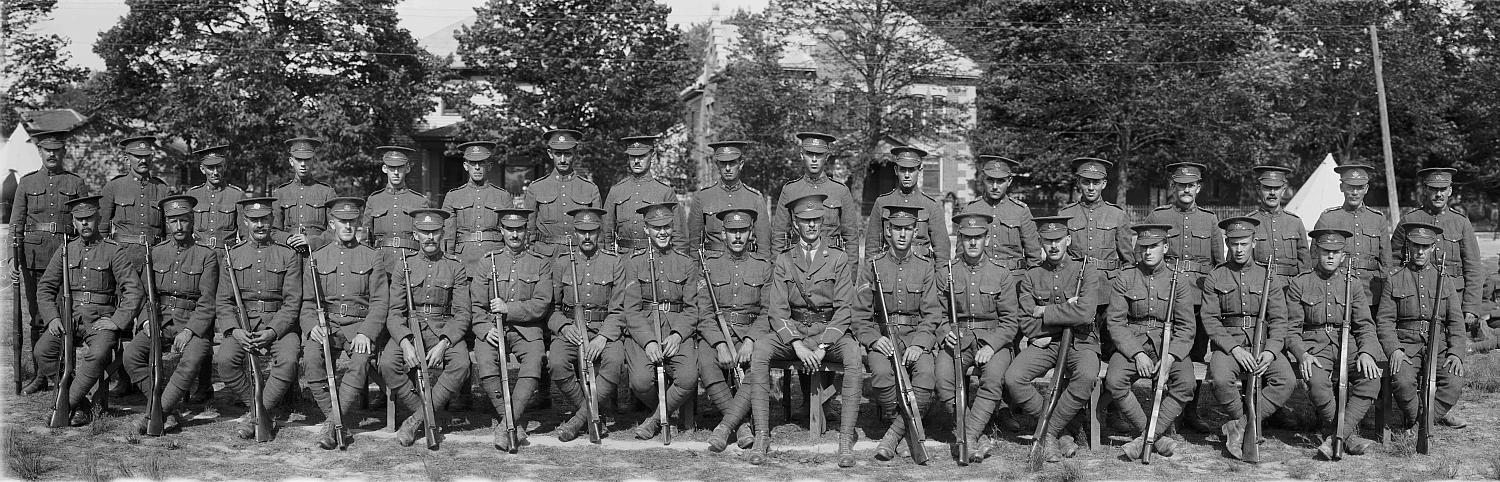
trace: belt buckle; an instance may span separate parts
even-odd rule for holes
[[[666,303],[656,302],[656,310],[662,312],[670,312],[670,305]]]

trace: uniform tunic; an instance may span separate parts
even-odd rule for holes
[[[757,213],[752,230],[754,234],[754,250],[769,259],[773,259],[771,247],[770,215],[766,208],[764,196],[761,192],[741,182],[737,182],[733,187],[726,187],[722,182],[711,185],[696,192],[693,196],[688,211],[688,229],[687,242],[692,248],[723,251],[725,238],[721,221],[716,217],[717,213],[732,209],[751,209]]]
[[[1261,223],[1255,227],[1255,246],[1252,254],[1256,262],[1265,263],[1274,254],[1275,258],[1272,262],[1278,275],[1286,277],[1295,276],[1311,266],[1308,250],[1308,237],[1302,220],[1296,215],[1282,210],[1272,213],[1259,208],[1248,216],[1257,220]]]
[[[884,253],[873,256],[870,262],[860,265],[853,316],[851,324],[856,340],[868,350],[867,364],[870,369],[873,387],[879,390],[893,390],[897,382],[890,358],[874,349],[874,344],[887,333],[900,358],[908,347],[920,347],[924,352],[909,369],[913,387],[930,391],[935,388],[935,360],[932,353],[938,339],[937,327],[943,323],[943,310],[935,283],[936,274],[931,258],[910,253],[903,257]],[[875,274],[879,274],[880,286],[874,286]],[[883,320],[882,313],[889,316]]]
[[[100,208],[101,231],[112,232],[116,241],[131,245],[125,247],[136,256],[144,256],[144,246],[152,244],[162,236],[164,227],[162,214],[159,205],[160,200],[169,195],[169,187],[158,177],[142,177],[133,172],[112,178],[101,191]]]
[[[1128,213],[1115,204],[1100,200],[1094,203],[1078,202],[1072,203],[1059,210],[1058,215],[1070,217],[1067,223],[1072,240],[1069,249],[1070,255],[1075,258],[1086,256],[1098,261],[1092,263],[1098,269],[1110,271],[1135,263],[1132,240],[1131,224]],[[1108,284],[1102,286],[1101,300],[1108,295]]]
[[[552,306],[554,290],[554,273],[551,259],[529,249],[515,252],[507,247],[489,253],[472,271],[471,297],[474,301],[474,320],[472,333],[476,340],[475,347],[476,369],[480,378],[500,376],[497,347],[483,340],[499,324],[498,315],[489,311],[490,299],[497,297],[505,301],[509,310],[503,320],[505,341],[508,352],[520,361],[519,378],[540,379],[545,348],[543,337],[547,322],[547,315]],[[492,266],[498,278],[492,276]]]
[[[1426,223],[1442,228],[1443,232],[1438,236],[1437,249],[1433,259],[1440,255],[1446,255],[1445,274],[1451,278],[1449,284],[1461,294],[1461,312],[1467,314],[1479,314],[1482,280],[1481,256],[1473,226],[1466,216],[1454,208],[1450,207],[1435,213],[1425,209],[1413,208],[1405,211],[1401,217],[1402,223],[1411,222]],[[1398,229],[1391,239],[1391,248],[1394,253],[1402,253],[1406,245],[1405,233]]]
[[[1450,353],[1462,356],[1466,351],[1464,320],[1459,293],[1452,277],[1446,277],[1439,292],[1437,269],[1431,265],[1419,269],[1409,265],[1398,268],[1389,274],[1383,290],[1376,318],[1378,336],[1387,356],[1391,357],[1397,350],[1402,350],[1412,363],[1392,375],[1395,405],[1402,407],[1409,420],[1416,421],[1421,394],[1418,386],[1419,376],[1423,371],[1423,357],[1427,351],[1429,322],[1441,323],[1436,333],[1443,338],[1432,342],[1438,351],[1434,415],[1440,420],[1459,399],[1466,380],[1440,367]]]
[[[627,176],[611,187],[603,207],[606,212],[603,216],[602,231],[605,246],[617,243],[622,251],[647,248],[647,240],[642,217],[636,210],[647,205],[660,203],[677,201],[676,193],[670,185],[658,178],[648,174],[640,177]],[[687,243],[680,216],[673,220],[672,246],[679,249]]]
[[[211,248],[217,248],[227,243],[232,244],[236,242],[239,222],[237,215],[237,202],[246,197],[245,191],[237,186],[226,184],[219,186],[204,183],[188,189],[184,194],[194,197],[197,202],[193,208],[195,239]]]
[[[402,352],[400,342],[408,337],[421,336],[425,348],[432,351],[440,340],[447,340],[449,345],[442,355],[442,362],[437,368],[427,368],[427,378],[434,406],[441,408],[468,380],[471,363],[465,339],[472,321],[471,279],[466,267],[457,258],[440,253],[433,255],[418,251],[403,258],[404,264],[394,268],[390,289],[390,309],[385,328],[392,337],[380,356],[379,364],[383,376],[404,407],[415,412],[422,410],[421,398],[409,387],[416,379]],[[425,363],[427,353],[416,353],[419,363]]]
[[[1330,229],[1340,229],[1348,231],[1355,235],[1347,240],[1344,250],[1350,263],[1355,269],[1355,275],[1364,283],[1365,299],[1373,303],[1380,292],[1379,281],[1385,272],[1396,267],[1395,255],[1390,244],[1390,234],[1389,219],[1378,211],[1367,206],[1361,206],[1352,210],[1341,206],[1327,209],[1321,214],[1314,227],[1315,230]]]
[[[327,228],[327,217],[326,202],[336,197],[334,190],[324,183],[314,180],[299,181],[295,178],[279,186],[272,191],[271,196],[276,198],[272,227],[290,234],[298,234],[303,227],[312,235],[322,234]]]
[[[699,317],[693,291],[700,283],[699,271],[692,260],[674,249],[664,253],[642,250],[626,259],[623,304],[625,328],[632,341],[625,343],[626,362],[632,388],[638,397],[651,406],[658,402],[653,368],[646,356],[645,347],[652,342],[658,342],[674,333],[680,337],[681,344],[677,353],[663,360],[671,385],[667,392],[668,400],[660,401],[673,409],[688,397],[696,395],[697,369],[692,337],[696,335]]]
[[[986,250],[989,256],[997,262],[1014,271],[1023,271],[1031,266],[1038,264],[1044,255],[1036,225],[1031,220],[1030,208],[1020,201],[1008,197],[996,203],[991,203],[989,199],[983,198],[971,202],[964,206],[962,213],[979,213],[991,215],[993,219],[988,233]]]
[[[309,262],[303,264],[304,287],[300,311],[301,331],[306,334],[317,326],[320,303],[327,318],[329,332],[327,339],[336,364],[341,352],[349,355],[348,368],[338,388],[343,409],[350,409],[364,387],[370,359],[374,354],[353,353],[352,344],[355,337],[362,334],[369,339],[373,350],[379,350],[384,340],[385,324],[389,311],[388,296],[390,292],[389,272],[380,265],[380,255],[372,248],[357,243],[346,248],[342,243],[334,242],[312,253]],[[302,372],[304,381],[310,385],[326,383],[327,375],[323,359],[323,344],[306,337],[303,345]],[[319,282],[323,297],[319,300],[311,283]],[[315,272],[312,261],[317,263]]]
[[[978,397],[999,401],[1003,394],[1005,374],[1014,355],[1015,343],[1022,315],[1017,295],[1017,283],[1022,278],[982,253],[980,258],[971,263],[961,258],[952,262],[953,269],[950,287],[949,264],[937,265],[938,286],[942,288],[944,297],[953,299],[952,305],[957,311],[953,317],[964,326],[961,342],[964,366],[974,365],[974,356],[981,346],[989,346],[995,353],[988,363],[979,368],[980,382],[976,392]],[[940,401],[951,404],[956,394],[953,372],[954,368],[951,351],[939,349],[936,362],[937,388]],[[951,320],[945,317],[943,324],[936,330],[936,335],[943,336],[955,329]]]
[[[771,248],[775,253],[797,244],[798,237],[793,230],[793,221],[784,203],[814,194],[822,194],[828,196],[823,202],[826,212],[823,218],[821,241],[829,245],[843,249],[858,256],[853,244],[860,235],[861,204],[856,200],[846,185],[825,176],[814,179],[805,176],[789,181],[783,185],[781,193],[773,209],[773,218],[771,222]]]
[[[413,210],[428,207],[428,201],[426,197],[408,188],[393,189],[388,186],[373,193],[367,198],[365,207],[361,214],[362,224],[368,229],[370,246],[376,249],[385,260],[400,261],[394,256],[405,256],[406,252],[397,251],[399,247],[415,250],[419,248],[412,236],[413,231],[412,218],[407,213]],[[448,235],[453,236],[453,232],[449,230]]]
[[[16,189],[10,218],[12,225],[13,240],[20,248],[22,259],[17,261],[23,268],[24,299],[33,325],[40,325],[45,322],[38,314],[37,280],[43,273],[58,247],[64,242],[64,233],[72,231],[72,218],[65,202],[73,198],[90,195],[90,189],[79,176],[65,170],[48,171],[44,169],[21,176]]]
[[[548,370],[553,380],[559,385],[573,382],[578,347],[561,334],[565,330],[570,330],[580,316],[587,329],[587,341],[597,336],[605,336],[606,346],[600,357],[596,373],[600,380],[598,398],[605,398],[618,383],[624,364],[624,353],[620,338],[623,330],[623,301],[625,278],[623,258],[599,248],[592,256],[586,256],[581,249],[576,251],[576,285],[574,278],[575,257],[561,252],[553,261],[553,299],[556,303],[548,323],[548,328],[552,334],[547,360]]]
[[[152,270],[148,272],[143,265],[140,277],[153,276],[160,319],[162,323],[161,346],[163,355],[173,349],[174,339],[184,329],[194,334],[182,351],[175,368],[171,369],[162,397],[163,409],[168,412],[186,395],[195,382],[203,362],[209,358],[214,333],[215,307],[219,277],[219,256],[209,247],[189,242],[182,246],[173,239],[152,247]],[[148,393],[150,388],[150,330],[145,329],[149,315],[142,310],[132,338],[124,350],[123,365],[131,381]]]
[[[96,239],[74,239],[55,253],[38,283],[39,317],[45,324],[61,317],[62,290],[67,289],[72,294],[71,320],[61,320],[64,329],[73,329],[78,343],[86,348],[84,355],[78,359],[69,398],[74,407],[81,404],[110,361],[117,338],[122,330],[130,329],[143,292],[139,283],[139,265],[135,264],[120,246],[110,240]],[[39,375],[53,377],[60,373],[59,361],[64,348],[62,336],[43,333],[35,343],[35,360]],[[95,321],[108,320],[114,325],[102,330],[93,327]],[[62,269],[68,269],[70,287],[62,286]],[[62,249],[67,249],[68,266],[63,266]]]
[[[298,320],[303,296],[302,258],[289,247],[271,242],[263,243],[247,239],[230,249],[231,262],[221,266],[219,285],[225,287],[217,293],[215,326],[221,334],[223,342],[213,355],[217,372],[226,379],[226,387],[238,388],[241,393],[248,393],[245,363],[247,359],[247,351],[230,332],[242,328],[238,321],[233,280],[238,286],[250,332],[269,330],[273,332],[270,347],[268,378],[286,384],[294,382],[300,356],[301,343]],[[280,397],[267,390],[263,395],[263,402],[270,406],[280,402]]]
[[[1348,357],[1349,395],[1345,419],[1345,431],[1339,435],[1347,438],[1353,433],[1378,394],[1380,380],[1363,378],[1356,365],[1359,354],[1368,354],[1377,361],[1384,358],[1365,293],[1365,286],[1355,273],[1354,289],[1347,289],[1347,272],[1343,270],[1328,274],[1314,268],[1292,279],[1286,289],[1289,328],[1285,351],[1300,365],[1307,357],[1315,357],[1321,367],[1312,365],[1313,375],[1308,380],[1308,395],[1320,418],[1331,429],[1335,421],[1338,400],[1336,390],[1340,332],[1345,323],[1345,311],[1349,312],[1350,345],[1346,351]]]
[[[1155,267],[1135,266],[1121,271],[1115,280],[1109,306],[1106,311],[1108,333],[1116,348],[1110,358],[1105,379],[1106,387],[1126,421],[1142,432],[1146,429],[1148,417],[1130,387],[1137,378],[1156,378],[1156,373],[1138,373],[1134,360],[1137,354],[1144,353],[1160,364],[1163,325],[1170,322],[1172,337],[1166,351],[1175,361],[1168,370],[1167,395],[1162,404],[1157,436],[1171,426],[1187,401],[1192,399],[1194,386],[1191,364],[1187,357],[1192,345],[1195,328],[1189,275],[1180,273],[1163,263]],[[1175,291],[1171,287],[1176,276]]]
[[[539,245],[533,248],[548,256],[567,249],[556,245],[566,246],[568,236],[573,233],[573,217],[565,214],[575,209],[587,207],[602,207],[602,201],[598,187],[590,180],[576,173],[564,177],[555,170],[531,183],[523,197],[523,207],[534,211],[528,218],[528,230]]]
[[[442,208],[453,214],[445,220],[445,239],[450,241],[445,245],[453,249],[446,250],[468,266],[477,266],[490,251],[501,249],[504,245],[497,210],[512,207],[515,198],[507,191],[490,183],[479,185],[469,182],[448,192],[443,199]],[[402,216],[409,225],[410,216]]]
[[[1094,323],[1099,302],[1100,284],[1105,277],[1103,271],[1086,265],[1081,260],[1065,258],[1056,263],[1045,261],[1040,265],[1029,269],[1019,280],[1018,293],[1022,314],[1022,334],[1029,338],[1011,364],[1005,376],[1007,390],[1015,404],[1026,413],[1039,420],[1044,416],[1046,402],[1031,382],[1057,365],[1063,330],[1072,330],[1073,336],[1068,358],[1064,366],[1067,377],[1064,395],[1051,415],[1050,434],[1056,436],[1088,401],[1098,376],[1100,349]],[[1030,316],[1038,306],[1046,306],[1041,317]]]
[[[1241,266],[1231,261],[1214,269],[1204,281],[1204,302],[1201,314],[1202,324],[1214,350],[1210,360],[1210,384],[1222,408],[1235,420],[1243,415],[1243,399],[1239,383],[1245,372],[1230,352],[1236,347],[1243,347],[1259,358],[1250,345],[1256,324],[1260,321],[1264,336],[1262,351],[1275,354],[1275,358],[1262,376],[1264,380],[1257,406],[1258,418],[1265,418],[1287,402],[1295,386],[1295,377],[1282,351],[1288,331],[1285,277],[1272,276],[1269,292],[1266,291],[1267,267],[1257,262]],[[1263,320],[1258,320],[1263,299],[1266,307]]]
[[[866,231],[865,250],[867,257],[885,250],[883,214],[886,206],[900,206],[921,208],[917,215],[917,221],[914,227],[915,233],[910,246],[913,253],[926,256],[933,259],[936,264],[944,265],[950,256],[951,244],[948,237],[947,222],[944,218],[943,204],[918,188],[906,193],[898,188],[879,196],[873,206]]]

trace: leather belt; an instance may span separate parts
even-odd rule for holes
[[[1349,258],[1349,266],[1356,269],[1375,271],[1380,269],[1380,263],[1374,256],[1364,255],[1360,255]]]
[[[1299,266],[1281,263],[1272,263],[1271,266],[1275,271],[1278,276],[1288,277],[1292,277],[1300,274],[1301,270]]]
[[[231,236],[222,237],[209,234],[217,232],[217,230],[207,230],[203,231],[195,231],[194,235],[196,240],[201,244],[210,248],[221,248],[226,244],[225,241]],[[233,233],[226,233],[228,234],[233,235]]]
[[[1419,330],[1425,333],[1429,327],[1429,322],[1426,320],[1398,320],[1396,324],[1396,329],[1409,330]]]
[[[295,227],[301,231],[310,231],[314,234],[320,234],[326,231],[326,227],[324,225],[316,224],[310,224],[305,223],[301,224],[297,224]]]
[[[279,310],[282,306],[282,301],[258,300],[244,300],[244,305],[247,312],[269,313],[273,313]]]
[[[1012,270],[1023,270],[1028,268],[1027,263],[1024,258],[1015,258],[1017,259],[996,260],[1000,265]]]
[[[725,322],[732,325],[741,326],[746,326],[752,324],[756,316],[748,313],[730,312],[726,312],[722,314],[722,316]]]
[[[1247,328],[1252,326],[1255,322],[1256,316],[1242,315],[1226,315],[1221,317],[1221,325],[1227,328]]]
[[[116,298],[112,295],[88,291],[74,290],[71,293],[74,302],[81,303],[104,305],[113,305]]]
[[[896,326],[914,326],[920,323],[920,319],[917,317],[909,314],[901,313],[892,313],[887,316],[887,323]]]
[[[335,314],[350,317],[365,317],[369,312],[367,304],[349,302],[328,302],[323,304],[325,312],[331,315]]]
[[[965,328],[972,330],[981,329],[993,329],[998,327],[998,320],[994,319],[979,318],[968,316],[959,316],[957,319],[959,323],[963,323]]]
[[[399,248],[411,250],[415,250],[419,249],[417,242],[408,235],[387,235],[383,237],[376,244],[375,248]]]
[[[27,224],[23,227],[25,232],[44,232],[56,234],[63,234],[58,228],[58,223],[54,222],[47,222],[45,223],[37,223]]]
[[[153,243],[154,237],[150,235],[146,234],[133,235],[125,234],[115,233],[113,237],[116,242],[148,246]]]
[[[1131,316],[1127,316],[1127,324],[1132,325],[1145,326],[1149,328],[1159,328],[1164,326],[1164,322],[1156,317],[1152,316],[1145,316],[1141,317]]]
[[[600,309],[601,307],[589,305],[585,305],[582,309],[582,317],[586,323],[594,323],[601,322],[608,316],[608,310],[604,309]],[[575,315],[575,305],[560,304],[558,306],[559,312],[571,320]]]
[[[564,234],[560,235],[537,235],[537,241],[554,244],[568,244],[571,236]]]
[[[479,231],[463,234],[458,239],[458,243],[484,242],[489,241],[503,241],[504,239],[501,233],[494,231]]]
[[[814,310],[799,308],[791,308],[791,318],[796,321],[805,325],[811,325],[817,323],[826,323],[831,321],[835,311],[834,309]]]
[[[158,299],[159,305],[163,307],[189,311],[195,310],[197,307],[196,296],[190,297],[167,293],[158,293]]]
[[[644,302],[643,305],[647,311],[677,312],[681,312],[684,306],[685,305],[681,302],[670,301],[672,302],[663,302],[659,303],[655,302]]]
[[[1167,255],[1166,259],[1173,262],[1174,266],[1184,261],[1192,264],[1190,271],[1197,273],[1207,273],[1213,267],[1212,258],[1192,256],[1177,256]]]
[[[449,315],[448,306],[444,305],[437,305],[415,304],[412,309],[413,315],[438,316],[445,316]]]
[[[1097,269],[1108,270],[1112,270],[1118,268],[1119,264],[1119,259],[1104,259],[1090,258],[1087,263]]]
[[[1329,323],[1325,324],[1305,324],[1300,331],[1305,332],[1316,332],[1331,329],[1341,329],[1342,324]]]
[[[617,237],[615,240],[616,245],[621,248],[636,249],[641,249],[648,246],[648,238],[637,238]]]

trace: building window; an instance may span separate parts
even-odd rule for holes
[[[930,156],[923,161],[922,172],[922,187],[923,191],[930,194],[942,192],[942,178],[941,159],[936,156]]]

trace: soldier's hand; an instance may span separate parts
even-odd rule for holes
[[[1047,307],[1044,305],[1040,305],[1035,307],[1031,315],[1031,317],[1035,318],[1039,318],[1043,317]]]
[[[1148,355],[1143,352],[1137,354],[1134,358],[1137,374],[1139,376],[1155,377],[1156,368],[1155,365]]]
[[[289,235],[286,241],[286,245],[296,250],[308,246],[307,236],[299,233]]]
[[[915,363],[925,351],[920,347],[914,346],[910,346],[906,348],[903,359],[905,364],[910,365]]]
[[[652,364],[659,364],[663,360],[661,345],[654,341],[649,341],[645,347],[645,352],[649,362]]]
[[[492,313],[501,314],[508,314],[508,306],[504,300],[499,298],[494,298],[490,300],[489,306]]]
[[[731,369],[736,367],[734,356],[726,342],[715,345],[718,366],[722,369]]]
[[[895,355],[896,351],[896,347],[888,337],[882,336],[872,346],[884,356],[890,357]]]
[[[353,352],[357,354],[371,354],[373,350],[373,344],[369,337],[364,334],[357,334],[351,342]]]
[[[251,335],[247,330],[241,329],[234,329],[228,333],[239,342],[242,346],[248,350],[253,346]]]
[[[498,327],[490,329],[484,336],[484,341],[498,348],[503,339],[503,331]]]
[[[754,344],[753,340],[746,340],[739,345],[737,358],[741,365],[748,364],[754,352]]]
[[[430,347],[426,356],[426,367],[436,367],[442,364],[446,350],[449,346],[449,341],[446,339],[441,339],[432,347]]]
[[[1248,350],[1241,346],[1237,346],[1229,352],[1239,365],[1244,372],[1255,372],[1258,367],[1258,361],[1254,354],[1250,353]]]
[[[978,365],[983,365],[988,363],[996,353],[995,349],[987,345],[984,345],[976,351],[974,362]]]
[[[1040,337],[1030,339],[1030,344],[1035,347],[1040,348],[1046,348],[1051,344],[1052,340],[1050,336]]]
[[[326,335],[326,330],[321,326],[314,326],[308,333],[309,339],[316,343],[322,344]]]
[[[577,345],[582,345],[587,341],[585,329],[580,326],[571,324],[564,327],[561,331],[568,342]]]
[[[797,357],[803,364],[804,371],[810,371],[815,369],[821,364],[819,358],[813,350],[807,347],[804,341],[800,340],[792,344]]]
[[[1308,354],[1310,355],[1304,355],[1299,365],[1303,379],[1311,380],[1314,366],[1319,369],[1323,368],[1322,363],[1316,358],[1318,357]]]
[[[1402,371],[1406,365],[1410,365],[1412,363],[1405,353],[1403,349],[1397,349],[1390,357],[1389,363],[1391,372],[1394,375]]]
[[[596,360],[601,356],[602,352],[606,345],[607,339],[601,335],[602,336],[596,336],[586,344],[583,348],[585,351],[585,359],[591,362]]]
[[[265,329],[256,332],[252,335],[251,340],[255,345],[268,345],[275,335],[274,331],[270,329]]]
[[[1255,371],[1255,375],[1261,375],[1268,369],[1270,364],[1275,360],[1275,353],[1268,351],[1262,351],[1260,354]]]
[[[195,336],[193,331],[187,329],[183,329],[174,337],[171,351],[174,353],[180,353],[184,351],[187,345]]]
[[[90,325],[93,330],[100,331],[113,331],[117,329],[117,326],[108,318],[99,318]]]
[[[62,324],[60,319],[54,319],[49,321],[46,328],[46,332],[50,335],[55,336],[61,336],[63,332]]]
[[[1465,327],[1472,329],[1478,321],[1478,316],[1473,313],[1468,313],[1464,313]]]
[[[1358,358],[1357,365],[1362,376],[1368,379],[1378,379],[1383,376],[1382,370],[1373,357],[1367,353],[1361,353]]]
[[[420,369],[418,356],[412,342],[409,338],[405,338],[400,341],[400,346],[402,354],[408,368]]]
[[[681,337],[675,333],[667,335],[662,346],[662,355],[665,357],[670,357],[676,355],[680,347]]]
[[[958,345],[959,340],[956,332],[951,330],[941,339],[940,347],[950,349]]]
[[[1451,374],[1458,377],[1464,377],[1465,373],[1462,360],[1460,356],[1456,354],[1449,354],[1444,362],[1443,366]]]

